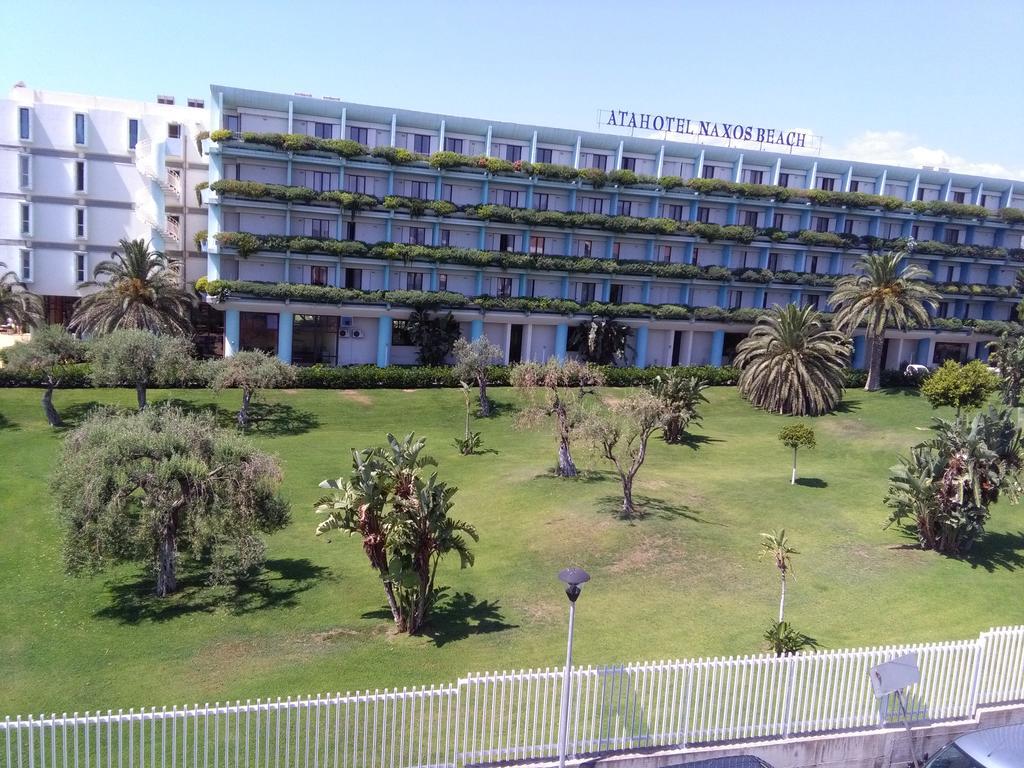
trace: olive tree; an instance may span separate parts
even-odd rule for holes
[[[800,422],[784,426],[780,431],[778,438],[785,446],[793,451],[791,479],[791,484],[796,484],[797,476],[797,454],[799,448],[813,449],[816,445],[815,434],[812,428]]]
[[[611,400],[606,408],[595,411],[591,414],[586,425],[586,435],[596,445],[603,457],[613,464],[621,482],[623,498],[620,515],[627,520],[635,517],[637,512],[633,498],[633,487],[635,479],[647,456],[648,442],[654,433],[663,427],[669,413],[665,401],[648,391],[640,390],[620,400]]]
[[[92,365],[91,378],[94,386],[108,387],[125,386],[135,387],[139,411],[147,405],[147,390],[149,386],[172,386],[179,383],[188,376],[194,365],[190,343],[180,337],[160,335],[141,329],[120,329],[99,337],[90,344],[88,358]]]
[[[1020,401],[1024,388],[1024,336],[1015,336],[1005,333],[999,339],[988,344],[990,352],[989,361],[990,365],[994,366],[999,370],[1000,387],[1003,403],[1008,406],[1016,406]]]
[[[554,418],[558,440],[558,454],[556,474],[563,477],[576,477],[578,472],[571,454],[571,442],[574,435],[586,421],[586,414],[583,406],[586,395],[594,393],[594,388],[604,383],[603,373],[597,368],[589,364],[571,360],[560,362],[553,357],[545,363],[528,362],[514,366],[510,373],[511,384],[524,394],[527,405],[517,416],[516,425],[522,428],[528,428],[548,418]]]
[[[481,336],[471,343],[462,338],[456,340],[453,347],[455,358],[455,374],[460,381],[475,382],[479,391],[479,410],[482,417],[490,417],[491,405],[487,392],[489,366],[503,362],[503,351],[485,336]]]
[[[29,341],[15,344],[4,352],[7,368],[12,371],[41,374],[43,390],[42,405],[48,422],[51,427],[62,427],[63,422],[53,403],[53,392],[59,386],[70,365],[84,360],[86,349],[84,343],[67,332],[62,325],[46,325],[34,329]]]
[[[239,351],[232,356],[211,363],[208,372],[210,386],[217,392],[227,388],[238,388],[242,390],[241,406],[236,418],[238,427],[243,430],[248,428],[250,420],[250,407],[254,398],[260,390],[285,386],[294,380],[294,369],[271,355],[259,350]]]
[[[278,493],[282,475],[276,459],[256,449],[246,438],[211,426],[209,420],[165,405],[136,412],[98,411],[67,436],[52,486],[57,512],[64,529],[64,561],[67,572],[100,571],[120,562],[143,562],[155,571],[157,595],[163,597],[176,591],[178,561],[184,557],[207,566],[211,581],[220,582],[252,575],[262,566],[265,548],[259,535],[283,528],[289,520],[289,505]]]

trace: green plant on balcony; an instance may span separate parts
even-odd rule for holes
[[[1013,207],[1004,207],[999,212],[999,216],[1006,222],[1011,224],[1024,223],[1024,210]]]
[[[208,231],[204,229],[194,233],[193,238],[193,242],[197,250],[205,250],[208,235]]]
[[[473,158],[462,154],[450,151],[439,151],[430,155],[428,162],[433,167],[440,170],[471,166],[475,164]]]
[[[453,214],[458,211],[458,206],[451,202],[446,200],[435,200],[427,203],[427,207],[437,216],[448,216]]]
[[[195,192],[197,201],[197,205],[201,206],[203,202],[202,197],[202,190],[206,189],[210,186],[208,181],[203,181],[195,184]]]
[[[798,234],[797,239],[802,243],[806,245],[845,248],[849,247],[849,242],[834,232],[820,232],[809,230],[803,230]]]
[[[404,148],[392,147],[383,147],[379,146],[373,148],[370,154],[374,157],[381,158],[394,165],[401,165],[425,159],[423,156],[412,152]]]
[[[230,140],[234,137],[234,133],[232,131],[225,129],[218,129],[208,133],[208,138],[214,142],[221,142]]]
[[[603,187],[608,183],[608,175],[604,170],[596,168],[585,168],[578,171],[578,178],[590,184],[596,189]]]
[[[935,200],[929,201],[912,201],[907,206],[916,213],[936,216],[983,219],[994,214],[983,206]]]

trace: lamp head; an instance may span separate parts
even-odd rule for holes
[[[566,594],[571,603],[575,603],[581,592],[582,585],[590,580],[589,574],[581,568],[573,567],[562,570],[557,577],[566,585]]]

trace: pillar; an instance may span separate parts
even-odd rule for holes
[[[556,359],[560,362],[564,362],[566,358],[567,345],[568,339],[568,325],[563,323],[556,326],[555,347],[554,352]]]
[[[278,332],[277,355],[281,362],[288,364],[292,363],[293,317],[294,313],[283,311],[279,313],[278,324]]]
[[[929,336],[918,340],[914,358],[914,363],[922,365],[929,365],[931,361],[931,348],[932,340]]]
[[[389,358],[392,336],[392,320],[390,316],[383,316],[378,319],[377,350],[377,366],[383,368],[389,366]]]
[[[725,330],[716,330],[713,333],[709,365],[717,367],[722,366],[724,351],[724,342]]]
[[[680,360],[681,365],[688,366],[692,364],[692,352],[694,331],[690,330],[685,332],[684,336],[683,351]]]
[[[483,335],[483,319],[475,319],[471,321],[470,341],[475,341]]]
[[[853,338],[854,348],[852,363],[852,368],[862,370],[866,368],[866,343],[865,336],[858,335]]]
[[[225,357],[230,357],[236,354],[240,349],[240,312],[236,309],[229,309],[225,311],[224,326],[224,351]]]
[[[637,368],[642,368],[646,367],[647,350],[648,342],[648,327],[644,325],[637,328],[636,337],[636,350],[634,364]]]

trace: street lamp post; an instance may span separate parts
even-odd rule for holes
[[[564,768],[566,760],[566,748],[571,680],[572,657],[575,605],[583,585],[590,580],[590,576],[581,568],[571,567],[561,571],[558,577],[566,585],[565,591],[570,603],[566,660],[563,678],[558,738],[559,768]]]

